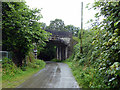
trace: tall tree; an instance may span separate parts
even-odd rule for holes
[[[41,22],[40,25],[41,23],[41,29],[44,30],[45,30],[47,26],[46,23]]]
[[[64,31],[65,29],[64,28],[65,26],[64,21],[63,21],[60,19],[56,19],[52,21],[50,21],[50,24],[48,28],[47,29],[60,31]]]
[[[2,32],[3,38],[2,36],[3,42],[3,50],[8,51],[12,51],[13,53],[13,60],[18,66],[22,66],[22,62],[25,58],[25,57],[32,48],[34,47],[32,43],[36,42],[37,44],[39,41],[43,41],[46,40],[48,35],[47,32],[43,31],[40,27],[40,23],[38,21],[42,16],[39,9],[35,9],[33,10],[29,9],[25,2],[3,2],[2,5],[2,17],[3,21],[2,26]]]

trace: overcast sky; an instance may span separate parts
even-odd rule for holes
[[[48,25],[49,25],[51,20],[55,20],[56,18],[61,19],[64,21],[65,25],[73,25],[77,27],[81,27],[81,1],[83,1],[83,20],[84,24],[83,25],[84,28],[88,28],[86,27],[90,26],[85,24],[89,19],[94,18],[94,14],[97,12],[94,10],[89,10],[86,8],[85,8],[87,4],[88,3],[92,3],[95,1],[93,0],[25,0],[27,5],[31,8],[36,8],[41,9],[42,7],[41,15],[42,13],[43,17],[40,21],[46,23]]]

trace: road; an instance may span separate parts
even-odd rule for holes
[[[47,64],[45,68],[41,70],[37,73],[35,74],[30,78],[22,84],[16,88],[79,88],[79,87],[75,79],[72,74],[71,70],[68,66],[67,64],[63,63],[51,62],[47,62]]]

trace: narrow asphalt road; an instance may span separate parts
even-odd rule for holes
[[[47,63],[47,64],[45,68],[41,70],[37,73],[35,74],[29,79],[19,86],[16,88],[79,88],[79,87],[76,81],[71,72],[71,70],[68,66],[68,65],[64,63],[48,62]]]

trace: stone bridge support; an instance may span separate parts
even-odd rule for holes
[[[68,46],[57,46],[56,51],[58,61],[59,60],[64,60],[68,58]]]
[[[67,60],[68,56],[68,46],[66,46],[65,49],[65,57]]]

